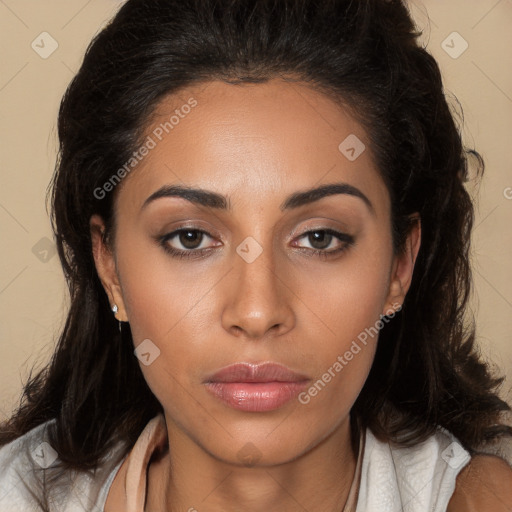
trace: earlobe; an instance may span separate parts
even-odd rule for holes
[[[419,214],[410,215],[411,225],[402,251],[395,255],[393,263],[388,296],[383,314],[389,313],[389,309],[396,309],[395,304],[402,305],[411,283],[415,264],[421,243],[421,220]]]
[[[112,309],[117,320],[122,321],[128,321],[125,308],[120,284],[116,268],[114,256],[112,250],[108,245],[105,238],[105,224],[103,220],[100,216],[95,214],[90,219],[90,231],[92,247],[92,251],[97,273],[107,295]],[[114,304],[117,308],[116,312],[113,310]]]

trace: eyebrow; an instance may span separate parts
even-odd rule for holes
[[[340,194],[356,197],[362,200],[368,208],[372,214],[376,214],[372,203],[364,193],[357,188],[347,183],[333,183],[302,191],[291,194],[280,206],[280,211],[295,209],[312,203],[329,196]],[[160,198],[179,197],[199,205],[220,210],[231,210],[229,198],[221,194],[203,189],[179,185],[166,185],[157,190],[146,199],[141,208],[143,209],[152,202]]]

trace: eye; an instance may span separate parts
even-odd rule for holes
[[[299,246],[298,248],[302,250],[307,250],[313,254],[323,257],[328,257],[341,252],[345,250],[354,244],[354,238],[350,235],[330,229],[317,229],[308,231],[298,238],[298,240],[305,239],[311,247],[305,247]]]
[[[182,258],[193,257],[199,257],[214,248],[211,246],[204,246],[203,242],[212,237],[205,231],[193,228],[182,228],[160,238],[159,242],[165,250],[173,256]]]

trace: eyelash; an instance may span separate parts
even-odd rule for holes
[[[215,248],[210,248],[182,250],[169,246],[168,242],[183,232],[188,232],[201,233],[211,238],[214,238],[208,233],[200,229],[190,228],[181,228],[159,238],[158,241],[165,251],[173,257],[181,259],[194,259],[202,257]],[[298,249],[309,253],[309,256],[316,256],[323,260],[340,254],[354,245],[355,239],[350,235],[327,228],[322,229],[316,229],[307,231],[298,237],[300,240],[310,234],[321,232],[332,236],[345,243],[340,248],[328,251],[324,249],[312,249],[303,247]]]

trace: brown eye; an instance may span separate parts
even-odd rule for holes
[[[190,249],[196,249],[200,245],[203,238],[203,232],[195,230],[181,230],[178,235],[179,241],[185,248]]]
[[[185,227],[167,234],[157,239],[159,243],[165,251],[173,257],[182,258],[199,258],[214,250],[218,243],[215,243],[215,238],[211,235],[203,230],[189,227]],[[212,242],[208,246],[207,244],[209,238]]]
[[[316,249],[326,249],[330,244],[334,236],[324,231],[313,231],[308,234],[308,239],[312,246]]]
[[[301,245],[294,242],[294,246],[299,248],[312,254],[324,258],[334,256],[340,254],[345,250],[354,245],[355,240],[353,236],[330,229],[317,229],[306,232],[298,238],[299,240],[304,239],[310,247]]]

